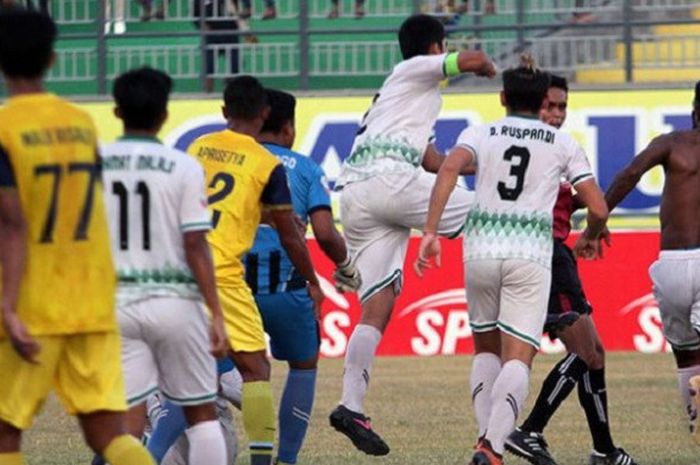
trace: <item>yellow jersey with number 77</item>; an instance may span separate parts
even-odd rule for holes
[[[252,246],[263,209],[291,209],[291,199],[283,166],[278,159],[252,137],[226,129],[200,137],[188,148],[188,152],[198,160],[205,169],[209,204],[212,214],[213,229],[208,236],[214,259],[217,283],[224,286],[246,286],[242,258]]]
[[[39,93],[11,97],[0,111],[0,189],[17,189],[28,230],[26,266],[22,280],[17,311],[31,335],[59,335],[111,331],[117,329],[114,305],[116,277],[111,255],[110,241],[104,208],[97,151],[97,138],[93,121],[85,112],[53,94]]]

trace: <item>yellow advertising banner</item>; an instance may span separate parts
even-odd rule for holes
[[[673,130],[690,128],[690,116],[693,90],[684,90],[602,91],[573,91],[570,96],[569,113],[564,129],[574,135],[584,148],[603,188],[610,184],[615,174],[656,135]],[[331,183],[337,176],[343,159],[348,156],[360,121],[372,102],[372,96],[359,97],[304,97],[298,99],[296,118],[297,134],[295,149],[311,157],[324,168]],[[505,115],[497,92],[485,94],[448,94],[444,96],[443,110],[435,126],[436,143],[441,150],[446,151],[453,145],[460,132],[468,126],[493,121]],[[221,114],[222,100],[181,100],[171,101],[168,120],[161,134],[162,141],[184,150],[198,135],[223,128],[225,123]],[[654,211],[658,206],[663,177],[661,170],[655,170],[646,175],[638,187],[625,201],[622,207],[633,212]],[[113,114],[113,103],[83,103],[79,104],[92,114],[97,123],[102,141],[107,144],[121,135],[120,123]]]

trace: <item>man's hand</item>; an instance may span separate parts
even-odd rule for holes
[[[362,284],[362,280],[359,272],[352,262],[350,255],[347,255],[345,260],[341,263],[337,264],[337,267],[333,275],[336,289],[340,292],[356,292]]]
[[[37,356],[41,349],[40,345],[28,332],[25,325],[14,311],[5,311],[3,308],[2,317],[2,323],[7,335],[10,339],[13,348],[18,354],[22,358],[29,363],[38,364]]]
[[[590,238],[586,231],[578,239],[573,249],[574,254],[579,257],[589,260],[593,260],[602,257],[600,237]]]
[[[497,74],[497,69],[492,60],[488,60],[481,69],[475,72],[476,75],[485,77],[492,78]]]
[[[604,249],[603,244],[609,248],[612,244],[610,231],[606,225],[601,233],[598,238],[599,244],[599,249],[597,258],[601,259],[604,258]]]
[[[434,256],[436,268],[441,266],[441,246],[438,238],[436,234],[431,232],[426,232],[423,236],[420,244],[418,257],[414,263],[414,269],[417,275],[422,278],[424,270],[433,267],[430,261]]]
[[[321,289],[319,284],[307,283],[307,289],[308,293],[314,303],[314,309],[317,319],[320,320],[321,312],[321,306],[325,296]]]
[[[220,358],[224,357],[228,354],[229,350],[228,338],[226,332],[223,319],[219,314],[212,317],[210,325],[210,338],[211,346],[210,353],[216,358]]]

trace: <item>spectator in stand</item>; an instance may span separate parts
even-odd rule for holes
[[[165,0],[160,0],[160,7],[153,12],[153,0],[138,0],[141,5],[143,9],[141,21],[148,21],[153,18],[161,20],[165,19],[165,10],[166,12]]]
[[[113,31],[115,35],[120,35],[126,33],[125,10],[125,0],[105,0],[105,24],[104,28],[105,34],[109,34],[111,29],[111,22],[113,19],[114,25]],[[112,1],[114,2],[114,6],[112,5]]]
[[[195,20],[195,26],[199,28],[202,24],[205,31],[221,31],[234,32],[230,34],[210,35],[205,36],[206,52],[205,60],[206,72],[205,91],[210,94],[214,89],[214,81],[211,75],[215,73],[215,64],[219,56],[226,55],[230,76],[238,73],[239,50],[235,47],[239,42],[240,38],[235,32],[239,30],[238,20],[231,16],[230,11],[227,7],[227,0],[194,0],[193,14],[195,18],[204,18],[203,24],[199,19]],[[232,45],[232,47],[222,48],[216,51],[211,45]]]
[[[44,14],[49,15],[48,4],[48,0],[39,0],[39,11]],[[9,7],[19,3],[14,0],[0,0],[0,7]],[[26,0],[26,5],[28,9],[33,10],[35,9],[34,3],[30,0]]]
[[[332,7],[328,15],[328,19],[337,19],[340,15],[340,11],[339,0],[331,0]],[[355,18],[357,19],[364,18],[365,14],[364,6],[365,0],[355,0]]]
[[[444,12],[455,13],[459,15],[466,14],[469,10],[469,0],[461,0],[460,4],[456,5],[458,0],[448,0],[445,2],[438,2],[436,9],[436,13],[442,13]],[[495,14],[495,0],[482,0],[482,2],[476,2],[474,7],[476,11],[474,13],[479,15],[480,4],[484,4],[483,11],[484,14]]]
[[[252,0],[241,0],[242,4],[242,8],[239,9],[239,4],[238,0],[234,0],[234,4],[236,5],[236,9],[239,11],[239,15],[241,19],[249,19],[252,15]],[[275,0],[264,0],[265,8],[261,20],[268,20],[276,18],[277,14],[276,11]]]

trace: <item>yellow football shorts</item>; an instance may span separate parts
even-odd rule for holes
[[[53,387],[69,414],[86,414],[99,411],[125,411],[127,407],[120,358],[120,337],[118,331],[36,337],[41,346],[37,365],[25,361],[13,350],[9,339],[0,339],[0,373],[6,374],[0,385],[0,419],[20,429],[28,429]]]
[[[252,352],[263,351],[267,348],[262,319],[251,291],[244,283],[242,286],[230,287],[218,286],[218,292],[224,316],[224,320],[231,348],[235,352]]]

